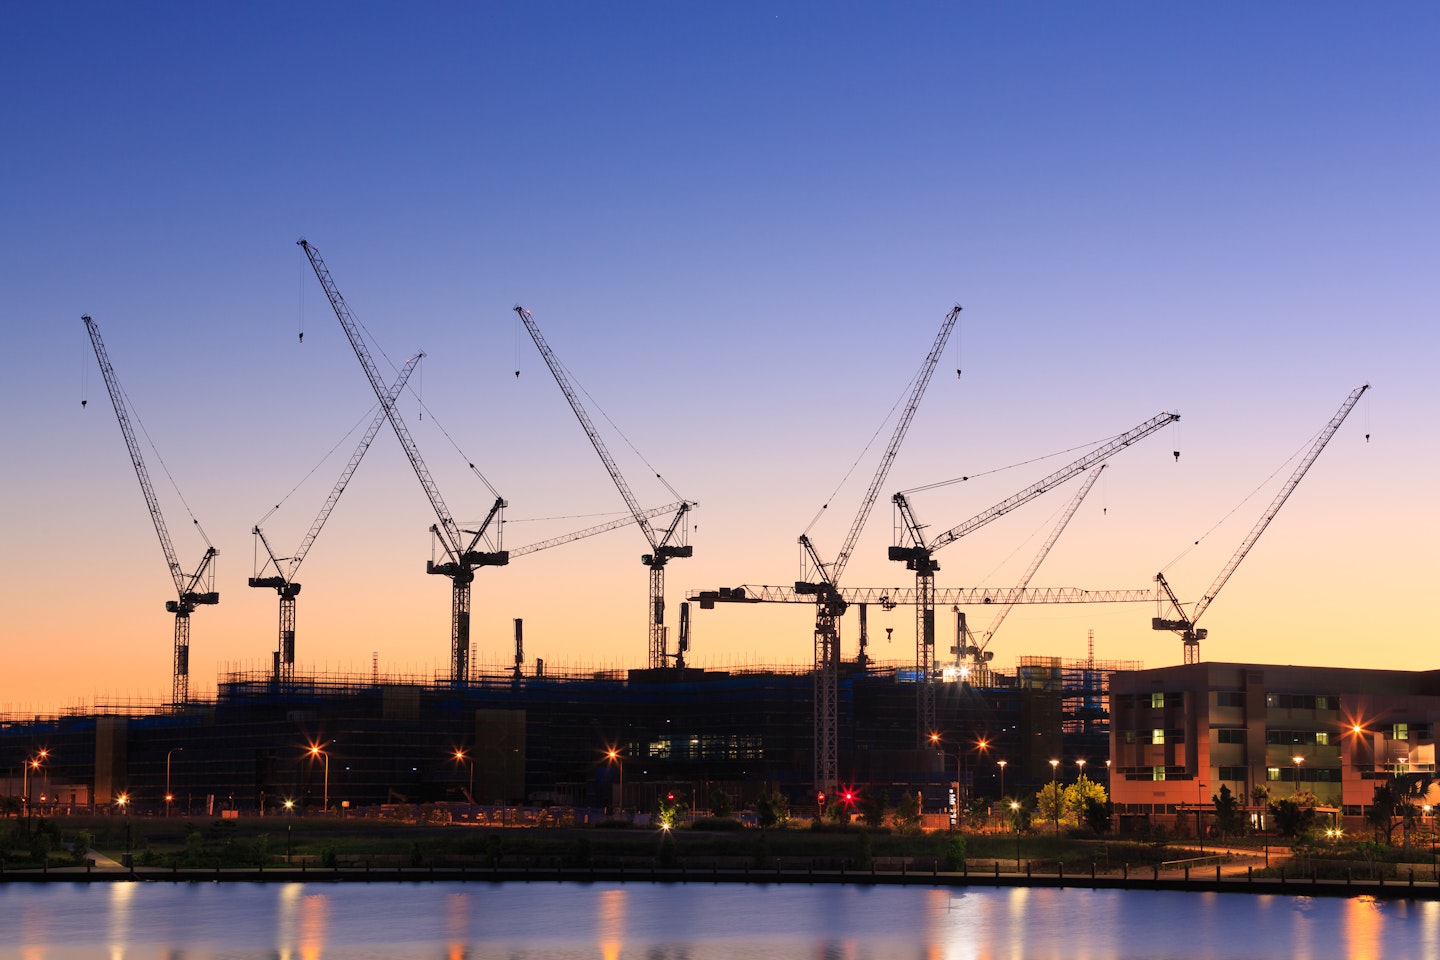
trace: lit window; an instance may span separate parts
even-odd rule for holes
[[[1151,744],[1165,744],[1165,732],[1163,728],[1153,728],[1151,736]]]
[[[1152,779],[1155,781],[1164,781],[1166,778],[1165,766],[1154,766],[1152,769]]]
[[[1151,694],[1151,708],[1163,708],[1165,704],[1165,694],[1162,692],[1155,692]]]
[[[1269,781],[1278,781],[1280,778],[1280,768],[1276,767],[1267,767],[1266,774],[1266,779]]]
[[[1318,745],[1329,745],[1329,733],[1322,731],[1315,734],[1315,743]]]
[[[1392,739],[1399,741],[1408,740],[1409,727],[1408,723],[1397,723],[1393,725],[1392,734]]]

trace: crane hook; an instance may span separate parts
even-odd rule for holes
[[[1180,454],[1179,450],[1172,451],[1175,461],[1178,461]]]

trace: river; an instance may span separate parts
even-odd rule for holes
[[[473,883],[150,883],[0,884],[0,957],[4,960],[213,960],[581,960],[994,960],[1263,960],[1428,960],[1440,956],[1440,902],[1129,890],[629,883]]]

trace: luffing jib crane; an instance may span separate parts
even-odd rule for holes
[[[145,500],[177,592],[177,599],[166,602],[166,611],[175,614],[172,692],[172,707],[178,711],[188,704],[189,670],[190,616],[197,606],[218,604],[220,595],[214,591],[215,559],[217,551],[206,538],[207,548],[194,572],[187,575],[180,565],[133,429],[124,395],[112,366],[96,323],[88,315],[83,318]],[[204,534],[196,520],[194,525],[204,538]]]
[[[839,622],[848,604],[838,589],[841,576],[896,456],[962,308],[956,304],[946,315],[931,348],[914,379],[908,402],[902,411],[891,439],[842,546],[833,563],[825,564],[806,533],[798,539],[815,579],[796,581],[796,593],[813,597],[816,605],[814,640],[814,688],[815,734],[814,778],[816,791],[832,792],[838,785],[838,723],[837,706],[840,651]]]
[[[906,568],[915,572],[917,593],[921,597],[916,609],[916,662],[919,673],[917,694],[919,698],[917,731],[919,742],[925,743],[935,728],[934,688],[935,662],[934,575],[940,565],[933,558],[934,553],[1109,458],[1123,449],[1179,419],[1179,414],[1162,413],[1096,447],[1088,453],[1030,486],[928,541],[904,492],[896,493],[893,499],[901,524],[902,537],[906,542],[889,548],[889,560],[906,563]]]
[[[256,575],[247,581],[251,588],[273,588],[279,596],[279,640],[273,663],[273,678],[276,683],[293,682],[295,657],[296,600],[302,585],[294,579],[301,565],[377,434],[387,420],[387,413],[383,403],[350,458],[297,550],[288,558],[277,558],[258,523],[252,530],[268,558]],[[397,399],[419,360],[424,357],[422,352],[405,364],[389,393],[391,404]],[[271,567],[274,575],[264,576]]]
[[[678,533],[680,541],[685,540],[687,515],[696,504],[689,501],[681,502],[671,522],[662,534],[657,535],[586,411],[565,370],[541,333],[531,313],[521,305],[513,307],[532,339],[609,475],[650,547],[650,552],[642,556],[642,563],[649,568],[650,579],[648,638],[648,666],[652,669],[664,668],[669,655],[664,617],[665,605],[665,569],[669,560],[693,557],[693,548],[689,543],[675,542]],[[677,655],[677,666],[683,654],[681,650]]]
[[[510,556],[501,547],[500,513],[507,504],[498,494],[483,522],[474,531],[462,530],[452,516],[385,386],[361,334],[359,326],[337,288],[323,260],[314,246],[302,239],[297,243],[304,250],[361,365],[439,521],[430,528],[447,557],[443,562],[427,561],[427,573],[449,577],[452,583],[450,680],[458,685],[467,682],[470,675],[470,627],[471,587],[476,567],[507,565]],[[487,533],[495,523],[493,536]]]
[[[1208,631],[1196,627],[1196,623],[1243,560],[1301,480],[1370,386],[1366,384],[1353,390],[1321,432],[1308,452],[1208,589],[1187,615],[1163,574],[1157,573],[1155,579],[1176,615],[1172,618],[1152,618],[1152,629],[1171,631],[1181,635],[1185,664],[1199,663],[1199,642],[1207,636]]]

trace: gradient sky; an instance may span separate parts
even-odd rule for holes
[[[4,421],[0,711],[169,697],[173,590],[80,318],[92,314],[154,451],[146,453],[184,566],[204,551],[165,467],[218,549],[221,603],[193,617],[191,693],[205,695],[223,670],[268,667],[277,618],[274,592],[253,590],[252,525],[338,446],[264,527],[282,552],[299,543],[375,402],[295,239],[320,248],[351,307],[392,362],[426,350],[406,417],[457,519],[480,517],[491,501],[445,433],[510,501],[507,547],[612,517],[622,504],[510,307],[525,304],[578,382],[680,494],[698,501],[695,558],[669,567],[670,620],[687,589],[792,581],[799,571],[796,538],[839,486],[812,537],[828,559],[837,551],[892,428],[886,420],[954,302],[965,311],[844,579],[851,586],[913,583],[887,559],[893,491],[964,474],[986,477],[914,498],[935,532],[956,524],[1065,462],[1022,463],[1108,437],[1168,409],[1183,421],[1117,457],[1033,583],[1105,589],[1147,587],[1161,568],[1184,600],[1198,599],[1352,387],[1374,385],[1205,617],[1204,659],[1365,667],[1432,668],[1440,386],[1435,375],[1440,201],[1440,13],[1430,4],[420,4],[38,4],[0,3],[0,325]],[[299,669],[443,672],[448,662],[449,582],[424,575],[432,514],[392,434],[382,432],[300,573]],[[479,664],[509,662],[512,618],[525,618],[527,659],[570,668],[643,666],[646,658],[644,541],[633,528],[525,558],[476,578],[474,637]],[[1001,668],[1023,655],[1082,657],[1092,628],[1097,658],[1178,664],[1180,640],[1148,629],[1153,605],[1017,609],[992,647]],[[692,664],[808,664],[813,612],[799,606],[695,611]],[[940,587],[1013,584],[1075,488],[1072,484],[941,552]],[[913,656],[913,617],[904,608],[871,616],[872,654],[889,661]],[[617,434],[606,438],[645,504],[672,499]]]

